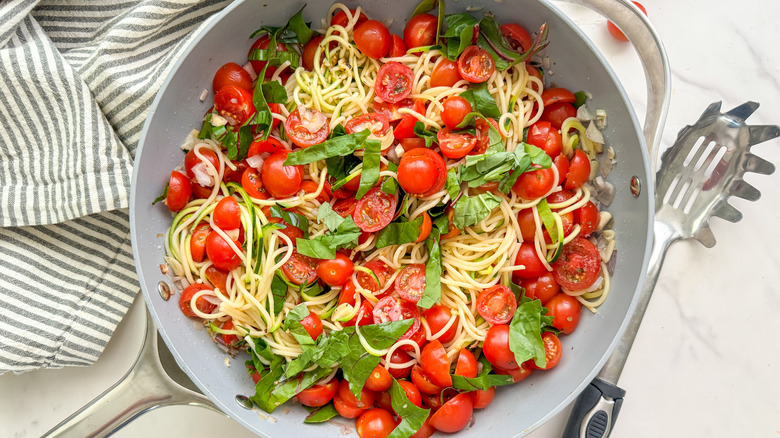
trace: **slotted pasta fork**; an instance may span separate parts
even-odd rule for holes
[[[760,192],[743,180],[746,171],[767,175],[774,173],[775,165],[749,152],[751,146],[780,136],[780,127],[773,125],[747,125],[746,120],[760,105],[755,102],[747,102],[721,114],[721,101],[710,105],[702,114],[697,122],[682,129],[675,142],[662,156],[656,179],[654,241],[649,263],[647,277],[634,314],[616,348],[597,377],[582,393],[575,404],[564,433],[564,438],[596,438],[608,436],[615,422],[625,391],[616,385],[652,294],[667,250],[671,243],[684,239],[695,239],[708,248],[714,247],[716,241],[709,226],[709,220],[714,216],[736,223],[743,215],[727,202],[729,197],[735,196],[752,201],[759,200]]]

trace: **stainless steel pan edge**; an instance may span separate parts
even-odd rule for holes
[[[515,2],[512,6],[523,6],[523,17],[506,10],[498,13],[502,20],[516,19],[532,29],[544,21],[550,22],[552,46],[549,50],[558,83],[577,89],[584,89],[593,93],[595,106],[608,109],[610,122],[605,135],[618,152],[619,163],[611,179],[618,184],[618,196],[612,209],[617,217],[615,227],[619,238],[618,269],[615,278],[616,289],[599,314],[585,317],[579,330],[564,341],[568,353],[557,369],[547,373],[537,373],[521,385],[500,392],[490,409],[478,413],[471,434],[496,433],[500,436],[524,435],[537,427],[569,403],[596,374],[612,350],[632,311],[645,274],[652,236],[652,167],[635,117],[622,88],[601,55],[589,45],[584,35],[565,17],[545,2]],[[195,324],[181,315],[175,303],[163,301],[157,292],[157,282],[168,280],[159,271],[162,255],[161,235],[170,223],[170,218],[163,208],[150,206],[172,168],[182,160],[176,146],[191,128],[197,128],[199,117],[209,104],[196,101],[202,89],[209,88],[211,76],[220,64],[245,57],[251,41],[247,40],[233,47],[224,47],[224,42],[234,40],[237,28],[243,36],[263,24],[278,24],[296,11],[300,5],[290,2],[268,13],[257,2],[236,2],[222,12],[188,48],[159,92],[146,123],[136,157],[131,195],[131,236],[136,264],[144,295],[152,317],[179,364],[205,394],[225,412],[249,429],[262,436],[286,436],[296,433],[310,433],[314,430],[302,424],[303,410],[295,409],[288,414],[275,413],[276,423],[260,419],[257,412],[245,410],[234,401],[236,394],[249,394],[251,387],[240,358],[233,360],[230,369],[225,366],[225,358]],[[571,53],[580,53],[576,62],[567,61],[564,55],[556,55],[556,41],[566,41]],[[645,182],[639,198],[630,196],[627,183],[633,175]],[[308,6],[306,19],[319,19],[327,8],[325,4]],[[360,2],[372,16],[385,17],[378,2]],[[470,2],[493,10],[506,9],[507,5],[485,1]],[[411,11],[415,2],[406,2],[401,6],[394,8],[402,18]],[[317,429],[317,433],[338,436],[338,428],[325,426]],[[182,80],[181,71],[197,72],[186,80]],[[460,2],[449,5],[450,11],[463,8]],[[663,124],[661,116],[654,130]],[[657,143],[657,134],[649,143]]]

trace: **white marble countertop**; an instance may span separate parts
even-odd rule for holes
[[[780,173],[770,176],[748,175],[746,180],[760,190],[763,198],[755,203],[734,199],[730,202],[745,214],[737,225],[714,219],[711,224],[718,243],[711,251],[695,242],[673,244],[619,385],[628,391],[613,437],[761,437],[780,436],[780,316],[780,269],[775,242],[780,241],[780,191],[775,190]],[[750,124],[780,124],[780,53],[776,21],[780,13],[780,3],[759,0],[694,2],[645,1],[649,16],[664,41],[672,68],[673,91],[662,146],[668,148],[682,127],[695,121],[708,104],[721,99],[725,110],[752,99],[763,104],[749,120]],[[0,423],[3,437],[36,438],[117,381],[130,366],[141,340],[143,317],[142,303],[137,302],[98,362],[89,368],[38,371],[21,375],[0,375]],[[224,416],[194,407],[168,407],[148,413],[117,433],[117,437],[156,436],[197,438],[213,436],[249,437],[253,434]],[[565,10],[580,24],[613,65],[643,118],[645,95],[641,68],[631,48],[608,37],[604,19],[589,11],[567,5]],[[567,414],[568,409],[531,434],[530,438],[559,438]],[[754,153],[776,164],[780,164],[780,139],[754,147]]]

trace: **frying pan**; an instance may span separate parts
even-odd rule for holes
[[[584,314],[578,330],[563,340],[566,353],[557,367],[549,372],[535,373],[520,384],[501,389],[490,407],[476,413],[474,424],[464,436],[524,436],[566,406],[590,382],[610,354],[631,315],[645,275],[652,238],[653,204],[653,173],[648,146],[655,146],[660,137],[668,99],[669,69],[661,43],[645,18],[623,0],[580,0],[576,2],[598,10],[617,23],[635,44],[645,69],[648,86],[648,108],[643,133],[626,95],[615,75],[596,48],[570,20],[544,0],[524,1],[463,0],[447,4],[447,13],[481,9],[493,11],[502,22],[517,22],[532,30],[547,22],[551,42],[546,54],[551,59],[552,81],[573,90],[586,90],[593,96],[588,106],[607,110],[609,123],[603,133],[607,143],[615,149],[618,162],[609,179],[618,189],[611,207],[618,246],[616,271],[612,281],[612,292],[597,314]],[[135,160],[131,198],[131,240],[140,283],[151,316],[179,366],[211,401],[229,416],[260,436],[279,437],[314,434],[325,437],[341,437],[341,430],[335,425],[310,426],[302,423],[307,412],[298,406],[285,413],[280,409],[273,414],[277,421],[269,421],[236,402],[237,395],[253,395],[253,386],[243,367],[244,355],[233,359],[231,368],[226,366],[225,354],[179,310],[176,297],[168,302],[158,291],[170,279],[159,270],[163,259],[163,237],[172,220],[166,208],[151,205],[173,169],[181,163],[183,155],[178,146],[192,129],[199,129],[201,117],[210,108],[213,95],[200,102],[202,89],[209,89],[215,69],[227,62],[245,59],[252,41],[247,37],[262,25],[280,25],[301,8],[303,1],[236,1],[219,14],[188,47],[157,94],[144,128]],[[400,33],[418,0],[367,0],[345,2],[351,7],[362,6],[370,17],[392,18],[391,32]],[[332,2],[320,1],[307,5],[303,18],[318,24]],[[636,194],[629,189],[632,180],[642,187]]]

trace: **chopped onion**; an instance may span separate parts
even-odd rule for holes
[[[577,110],[576,118],[582,122],[589,121],[591,121],[595,119],[595,115],[590,111],[586,104],[582,104]]]
[[[211,121],[212,126],[218,127],[219,126],[224,126],[228,121],[227,119],[218,114],[212,114]]]
[[[228,237],[235,241],[237,241],[240,235],[240,229],[236,228],[237,229],[227,230],[223,230]]]
[[[327,117],[319,111],[315,111],[311,109],[304,107],[299,107],[299,113],[301,124],[305,129],[311,133],[314,133],[320,130],[327,122]]]
[[[605,129],[607,125],[607,114],[605,110],[601,109],[597,109],[596,112],[596,122],[598,129]]]
[[[588,287],[584,289],[578,290],[569,290],[565,288],[561,287],[565,294],[566,293],[573,296],[579,296],[586,293],[591,292],[598,290],[601,286],[603,282],[603,277],[599,276],[594,282],[593,284]]]
[[[204,89],[201,94],[199,99],[202,103],[207,98],[208,94],[208,89]]]
[[[257,79],[257,74],[254,69],[251,63],[252,62],[247,62],[244,66],[243,64],[243,68],[248,74],[249,72],[250,77],[253,82]]]
[[[201,162],[192,167],[192,171],[195,177],[196,182],[201,185],[205,187],[212,187],[214,184],[214,180],[209,173],[205,163]]]
[[[596,198],[601,204],[605,206],[609,206],[614,200],[616,192],[614,185],[609,182],[605,181],[601,176],[599,176],[593,180],[594,187],[595,187],[598,194]]]
[[[251,167],[256,169],[260,169],[264,161],[270,156],[270,152],[263,152],[263,153],[250,156],[246,158],[247,164]]]
[[[591,122],[586,129],[585,136],[593,142],[603,144],[604,140],[603,135],[597,127],[595,123]]]

